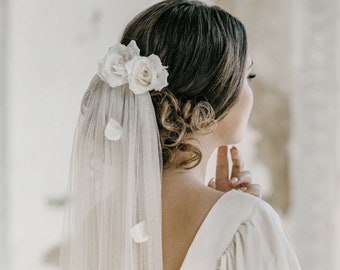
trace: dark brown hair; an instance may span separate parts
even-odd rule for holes
[[[155,4],[135,17],[128,25],[123,34],[121,42],[126,45],[133,39],[141,50],[141,55],[147,56],[154,53],[159,56],[163,64],[168,67],[169,76],[168,81],[169,85],[160,92],[155,91],[151,92],[159,128],[163,155],[163,163],[165,167],[170,166],[185,168],[191,168],[197,165],[201,159],[201,154],[198,148],[191,144],[188,135],[192,133],[208,133],[212,131],[217,121],[224,117],[237,100],[243,83],[245,65],[247,50],[247,41],[246,32],[241,22],[219,7],[207,5],[199,1],[181,0],[169,0]],[[176,158],[180,152],[181,159]]]

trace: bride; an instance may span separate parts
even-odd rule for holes
[[[60,259],[61,270],[110,270],[114,269],[139,270],[201,270],[300,269],[293,247],[277,214],[269,205],[260,199],[260,187],[252,182],[251,174],[245,170],[237,148],[227,146],[240,142],[244,134],[253,102],[250,80],[256,76],[251,72],[253,63],[248,49],[245,29],[241,22],[222,9],[198,1],[182,0],[170,0],[157,3],[135,17],[127,26],[119,43],[111,47],[106,55],[98,63],[98,70],[83,98],[74,143],[69,186],[69,206],[65,213],[63,238]],[[208,158],[217,147],[218,155],[215,180],[211,180],[207,187],[204,182]],[[229,175],[228,160],[230,153],[232,167]]]

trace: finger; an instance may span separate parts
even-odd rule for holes
[[[231,174],[231,178],[234,177],[238,176],[238,174],[242,171],[243,171],[244,164],[243,159],[242,159],[238,149],[234,146],[230,149],[231,158],[233,166],[232,167]]]
[[[228,150],[228,146],[220,146],[218,149],[217,157],[216,170],[216,182],[215,180],[216,185],[216,189],[222,191],[227,191],[231,189],[230,185],[229,184],[229,175],[228,156],[227,154]]]
[[[241,187],[237,190],[239,190],[244,192],[261,198],[262,197],[262,193],[261,186],[257,184],[249,184],[251,185]]]
[[[213,176],[213,179],[212,177],[208,183],[208,187],[215,189],[216,189],[216,184],[214,180],[215,179]]]
[[[251,172],[247,171],[241,171],[236,177],[232,177],[229,182],[231,186],[235,187],[234,188],[240,185],[244,185],[251,184],[253,182],[252,177],[253,179]]]

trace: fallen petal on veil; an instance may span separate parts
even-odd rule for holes
[[[105,136],[108,140],[115,141],[120,139],[122,135],[123,131],[123,129],[121,125],[115,120],[111,118],[108,123],[105,129]]]
[[[148,241],[148,236],[146,228],[146,222],[144,221],[141,222],[133,226],[130,230],[130,234],[133,239],[136,243],[142,243]]]

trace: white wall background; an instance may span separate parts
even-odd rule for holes
[[[7,23],[6,0],[0,0],[0,269],[4,269],[6,267],[7,259],[7,215],[8,211],[7,202],[7,185],[6,178],[7,166],[6,137],[7,137],[6,133],[7,113],[6,106],[7,96],[6,98],[7,91],[6,87],[7,81],[6,49]]]

